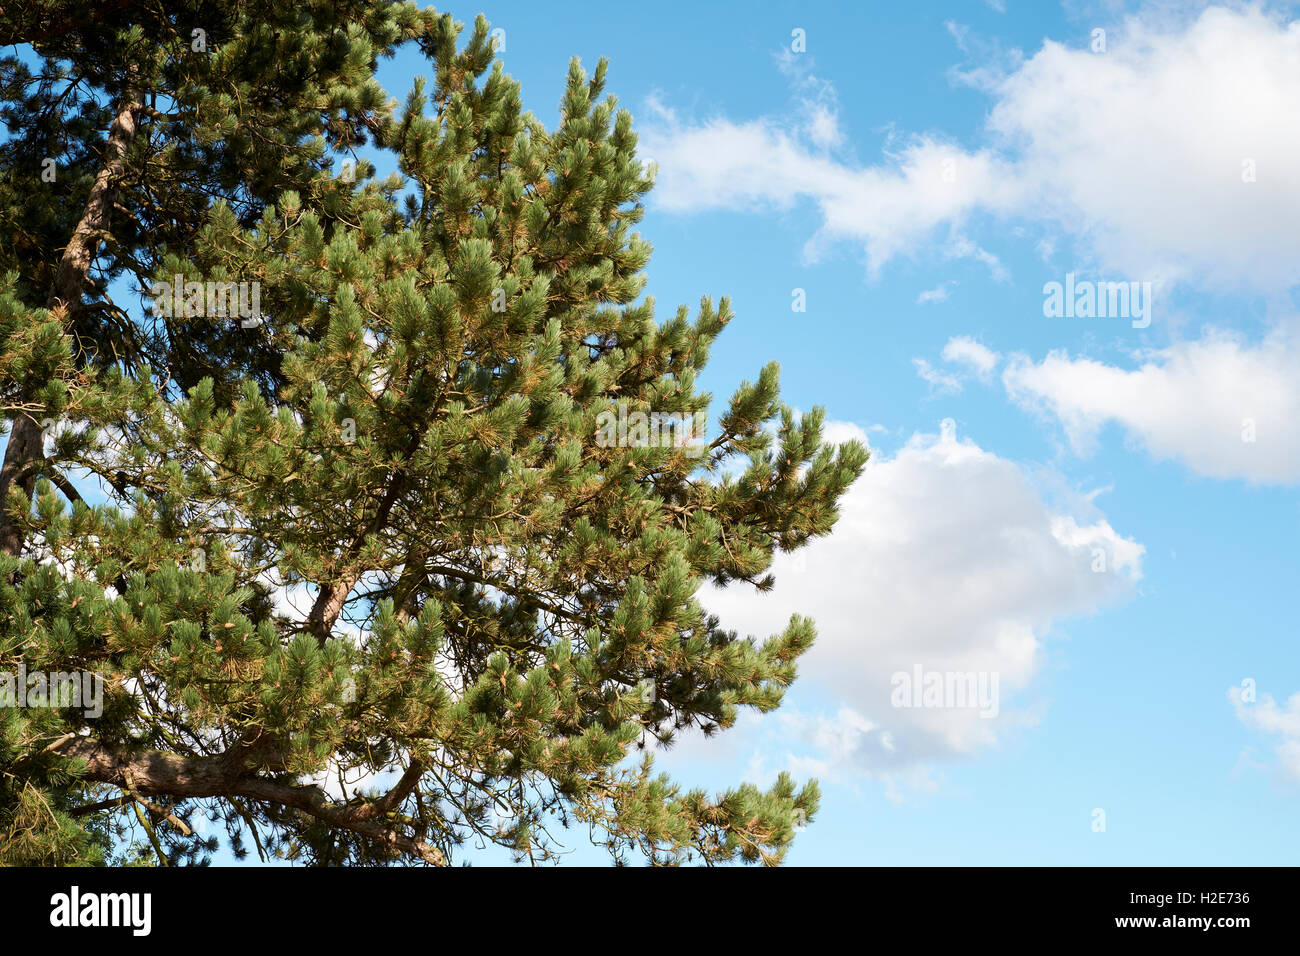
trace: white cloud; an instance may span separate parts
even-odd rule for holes
[[[857,440],[867,448],[871,447],[869,432],[881,432],[886,430],[883,425],[873,424],[864,429],[855,423],[833,420],[829,420],[824,423],[822,431],[822,439],[824,443],[833,444],[841,444],[850,440]]]
[[[912,360],[918,376],[928,383],[933,391],[940,394],[955,393],[962,391],[962,381],[956,376],[934,368],[927,360],[920,358],[916,358]]]
[[[1017,152],[1028,200],[1068,231],[1086,237],[1102,264],[1124,269],[1136,278],[1197,278],[1278,288],[1293,283],[1300,274],[1292,249],[1300,233],[1300,174],[1293,161],[1300,149],[1300,124],[1278,121],[1300,109],[1300,24],[1282,24],[1257,11],[1210,8],[1182,28],[1148,27],[1134,17],[1109,38],[1105,54],[1049,43],[998,86],[989,128]],[[1243,162],[1254,159],[1257,182],[1243,183]]]
[[[1000,354],[967,336],[956,336],[949,339],[944,348],[942,354],[943,361],[969,366],[981,379],[989,379],[1001,358]]]
[[[653,200],[662,207],[682,214],[717,209],[791,208],[798,201],[810,199],[819,207],[823,225],[809,243],[810,254],[827,242],[848,239],[864,243],[869,267],[875,272],[896,254],[910,252],[931,237],[936,228],[958,222],[979,205],[1015,197],[1010,177],[996,169],[996,162],[989,154],[968,155],[954,145],[920,137],[893,155],[890,166],[858,168],[847,166],[814,146],[805,145],[806,133],[766,119],[737,123],[721,118],[689,126],[658,113],[660,123],[644,126],[641,135],[646,155],[654,156],[659,168]],[[996,258],[957,234],[946,251],[952,257],[975,256],[996,268]]]
[[[839,143],[843,137],[839,127],[837,114],[830,108],[824,105],[816,104],[811,108],[808,126],[808,133],[813,142],[818,146],[824,149]]]
[[[1049,414],[1060,421],[1076,453],[1089,453],[1105,425],[1116,422],[1158,459],[1176,459],[1201,475],[1218,478],[1241,478],[1260,483],[1292,483],[1300,479],[1300,335],[1283,327],[1257,345],[1244,343],[1239,335],[1209,331],[1201,338],[1148,353],[1140,366],[1131,370],[1054,350],[1038,363],[1021,354],[1010,358],[1002,377],[1009,396],[1023,405]]]
[[[924,290],[919,294],[916,300],[917,304],[923,304],[940,303],[946,301],[949,297],[952,283],[944,283],[939,286],[932,289]]]
[[[844,136],[840,126],[838,100],[833,84],[818,77],[812,71],[813,59],[805,54],[795,54],[788,49],[783,49],[777,59],[780,70],[791,82],[800,97],[799,111],[807,118],[801,129],[816,147],[824,151],[843,142]]]
[[[945,362],[961,366],[963,371],[974,373],[981,381],[991,381],[992,373],[1001,359],[1001,355],[969,337],[959,336],[949,339],[941,355]],[[962,391],[966,376],[959,372],[953,372],[935,368],[927,359],[913,358],[912,362],[918,376],[929,384],[932,394],[955,394]]]
[[[822,221],[809,247],[836,240],[860,243],[873,274],[894,256],[913,254],[939,237],[950,255],[973,255],[995,266],[996,260],[961,233],[972,215],[1020,218],[1077,238],[1100,266],[1146,281],[1192,279],[1210,284],[1280,289],[1300,280],[1300,164],[1300,123],[1286,121],[1300,110],[1300,23],[1282,23],[1258,11],[1209,8],[1184,24],[1148,26],[1133,18],[1109,34],[1107,52],[1099,54],[1049,41],[1030,58],[1000,56],[995,65],[958,74],[993,97],[985,147],[966,149],[927,133],[894,145],[879,164],[860,165],[826,152],[832,135],[774,119],[681,121],[663,116],[643,130],[643,141],[661,164],[656,202],[669,210],[787,208],[802,200],[816,204]],[[1245,170],[1253,169],[1255,182],[1243,182]]]
[[[1241,687],[1231,687],[1228,692],[1238,718],[1244,724],[1257,732],[1277,735],[1281,738],[1274,750],[1284,773],[1293,779],[1300,780],[1300,693],[1293,694],[1283,706],[1279,706],[1272,696],[1266,693],[1260,694],[1258,702],[1245,702]]]
[[[728,628],[764,636],[794,612],[814,615],[819,640],[800,663],[801,679],[829,689],[825,713],[780,712],[787,744],[806,767],[821,762],[821,772],[868,772],[896,779],[934,760],[972,754],[995,744],[1006,731],[1033,721],[1030,710],[1010,706],[1009,697],[1028,688],[1043,662],[1043,641],[1059,621],[1131,597],[1141,573],[1142,546],[1119,535],[1083,496],[1073,498],[1073,512],[1049,505],[1022,468],[958,437],[946,421],[940,435],[915,435],[893,458],[873,459],[845,497],[835,533],[794,554],[777,556],[773,591],[761,595],[742,585],[706,590],[700,599]],[[929,670],[998,674],[998,716],[981,718],[977,709],[902,708],[891,705],[891,675],[918,667]],[[1096,548],[1105,556],[1105,572],[1096,572]]]

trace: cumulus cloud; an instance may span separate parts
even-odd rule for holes
[[[1300,480],[1300,363],[1300,338],[1295,329],[1280,328],[1258,344],[1247,343],[1236,333],[1209,331],[1201,338],[1149,352],[1137,368],[1128,369],[1055,350],[1038,363],[1023,355],[1011,356],[1003,373],[1003,383],[1011,399],[1058,420],[1074,450],[1082,455],[1092,451],[1102,427],[1115,422],[1157,458],[1177,460],[1201,475],[1217,478],[1240,478],[1259,483],[1284,484]]]
[[[872,447],[868,433],[886,431],[885,427],[877,423],[864,428],[854,423],[835,420],[829,420],[824,423],[822,431],[822,438],[823,442],[836,445],[852,440],[858,441],[868,448]]]
[[[989,379],[1001,358],[1000,354],[968,336],[956,336],[949,339],[942,352],[942,357],[945,362],[963,365],[971,369],[982,379]]]
[[[728,627],[762,636],[794,612],[814,615],[819,639],[800,665],[803,678],[829,690],[825,713],[782,713],[780,727],[794,758],[821,775],[864,772],[895,778],[938,760],[972,754],[996,744],[1004,733],[1033,719],[1030,709],[1011,707],[1010,697],[1028,688],[1042,664],[1044,640],[1061,621],[1131,597],[1141,574],[1143,546],[1117,533],[1084,495],[1063,506],[1052,504],[1021,467],[957,436],[950,421],[938,435],[914,435],[894,457],[873,460],[845,497],[835,533],[794,554],[777,556],[775,589],[761,596],[740,585],[704,591],[700,599]],[[920,671],[996,677],[996,715],[982,716],[979,706],[898,706],[898,673],[914,674]]]
[[[1279,705],[1270,694],[1264,693],[1259,696],[1258,702],[1248,700],[1241,687],[1229,688],[1228,694],[1239,720],[1248,727],[1263,734],[1276,735],[1280,738],[1274,749],[1284,775],[1300,782],[1300,693],[1293,694],[1284,705]]]
[[[972,374],[987,383],[992,380],[992,374],[1002,356],[968,336],[957,336],[950,339],[943,349],[942,360],[959,368],[954,371],[937,368],[925,358],[913,358],[912,362],[918,376],[928,384],[932,395],[955,394],[963,390],[964,382]]]
[[[803,122],[768,117],[685,121],[663,112],[643,130],[643,141],[661,165],[656,202],[670,210],[788,208],[801,200],[815,203],[821,219],[809,251],[828,241],[860,243],[871,271],[940,239],[949,254],[992,258],[962,233],[971,217],[982,214],[1042,224],[1051,233],[1073,235],[1098,265],[1136,279],[1157,281],[1187,279],[1229,287],[1284,288],[1300,280],[1300,262],[1293,253],[1300,233],[1300,124],[1283,121],[1300,110],[1300,21],[1288,23],[1256,10],[1211,7],[1184,23],[1148,25],[1132,18],[1110,34],[1104,54],[1047,41],[1032,57],[1000,57],[998,63],[958,74],[994,99],[981,145],[964,148],[935,133],[895,139],[879,163],[861,165],[826,148],[838,141],[839,121],[802,110]]]
[[[988,127],[1017,154],[1017,168],[1025,175],[1026,198],[1058,224],[1087,238],[1100,261],[1143,278],[1200,278],[1272,288],[1288,287],[1300,274],[1293,249],[1300,232],[1300,171],[1293,160],[1300,148],[1300,126],[1277,120],[1300,109],[1300,23],[1282,23],[1256,10],[1211,8],[1183,27],[1149,26],[1134,18],[1108,40],[1106,52],[1098,54],[1050,42],[998,86]]]

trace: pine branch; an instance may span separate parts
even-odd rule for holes
[[[65,757],[82,759],[87,765],[85,779],[113,785],[142,796],[166,796],[176,799],[212,797],[244,797],[300,811],[328,824],[363,836],[399,853],[433,865],[445,865],[445,857],[439,849],[395,831],[375,821],[408,795],[419,778],[421,762],[413,761],[396,788],[384,797],[355,807],[340,807],[329,802],[319,788],[286,785],[249,773],[241,760],[231,760],[229,754],[212,757],[181,757],[154,750],[126,751],[106,746],[89,737],[79,737],[59,749]]]

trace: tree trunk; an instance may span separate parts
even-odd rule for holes
[[[110,131],[101,168],[91,188],[86,205],[60,260],[46,305],[51,311],[60,310],[66,328],[71,317],[80,308],[91,268],[102,236],[106,234],[112,219],[114,189],[124,170],[126,151],[136,132],[135,113],[141,105],[133,81],[121,101]],[[22,548],[22,535],[7,507],[7,496],[16,475],[23,474],[19,486],[30,498],[44,454],[43,429],[30,415],[20,414],[13,421],[0,473],[0,551],[16,557]],[[134,67],[130,74],[130,81],[137,79]]]
[[[5,451],[3,465],[0,469],[0,551],[11,556],[17,556],[22,546],[22,536],[11,517],[7,505],[8,495],[13,478],[30,463],[40,461],[44,455],[43,445],[44,441],[42,428],[29,416],[21,413],[12,423]],[[31,471],[17,484],[30,499],[37,475]]]

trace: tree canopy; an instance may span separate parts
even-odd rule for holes
[[[696,598],[703,583],[769,589],[772,557],[832,531],[839,499],[867,460],[860,443],[823,444],[821,409],[798,415],[780,401],[775,362],[716,407],[695,382],[732,313],[726,297],[659,321],[645,287],[650,247],[635,231],[653,175],[638,158],[631,116],[606,93],[606,62],[589,74],[572,61],[555,130],[523,109],[518,84],[503,72],[483,17],[470,28],[414,3],[112,0],[86,15],[68,1],[0,5],[0,118],[0,402],[9,431],[0,483],[0,673],[101,675],[102,714],[72,707],[0,706],[0,861],[11,863],[198,862],[219,845],[318,864],[456,861],[470,845],[502,844],[523,860],[547,860],[575,831],[622,860],[778,863],[819,800],[815,783],[688,791],[653,769],[652,752],[686,729],[727,729],[742,708],[775,709],[815,631],[803,616],[756,636],[730,633]],[[601,439],[601,416],[616,411],[707,419],[701,443]],[[375,80],[379,60],[413,44],[429,64],[400,105]],[[387,155],[397,172],[382,179],[366,155]]]

